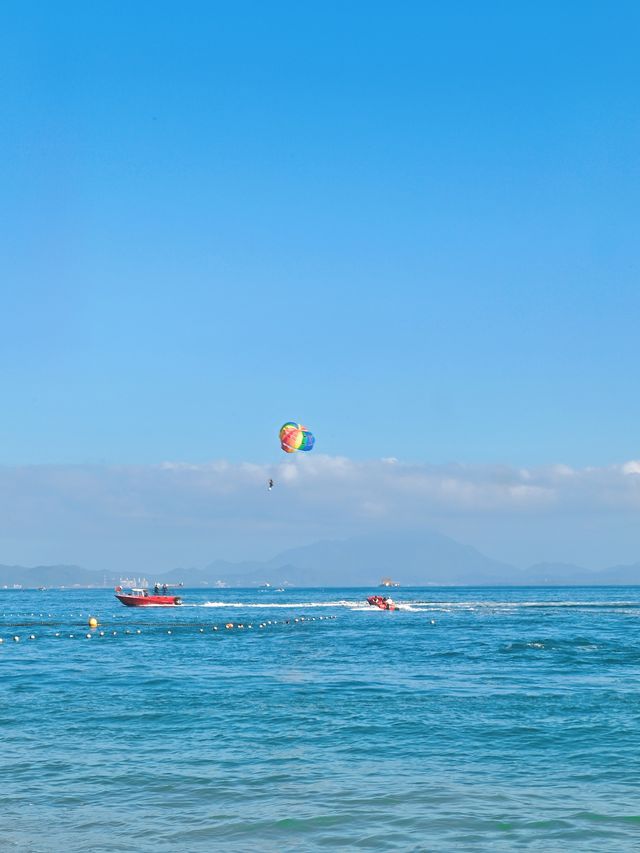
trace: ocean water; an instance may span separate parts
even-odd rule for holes
[[[394,590],[399,612],[382,612],[363,603],[370,590],[183,590],[183,608],[125,609],[108,590],[0,591],[0,848],[10,853],[62,851],[311,851],[330,850],[469,851],[637,851],[640,844],[640,588],[439,588]],[[86,625],[91,614],[102,624],[93,632]]]

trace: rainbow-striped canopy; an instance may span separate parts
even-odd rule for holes
[[[300,424],[292,422],[287,422],[281,428],[279,433],[282,450],[288,453],[293,453],[299,451],[309,451],[313,448],[315,441],[313,434],[304,426]]]

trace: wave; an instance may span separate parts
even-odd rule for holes
[[[232,602],[214,601],[191,605],[197,607],[222,608],[288,609],[342,607],[346,607],[352,609],[358,609],[362,607],[366,609],[371,609],[368,604],[355,601],[342,600],[338,601],[318,602],[290,602],[286,603],[282,602],[277,603],[257,602]]]
[[[445,601],[416,601],[411,603],[422,607],[472,610],[477,609],[507,609],[530,608],[535,609],[558,608],[605,609],[636,609],[640,607],[640,601],[608,601],[603,601],[478,601],[461,601],[457,602]]]
[[[488,611],[511,612],[523,609],[539,610],[552,609],[628,610],[635,613],[640,607],[640,601],[504,601],[490,600],[456,601],[396,600],[396,610],[408,612],[465,612]],[[185,603],[183,607],[196,607],[236,609],[271,609],[278,610],[298,608],[341,608],[363,612],[378,612],[378,608],[370,607],[366,601],[346,599],[322,601],[271,602],[259,601],[242,602],[238,601],[210,601],[203,603]]]
[[[196,607],[219,608],[232,608],[239,609],[244,608],[267,609],[295,609],[326,608],[344,608],[352,611],[373,612],[371,613],[385,612],[376,607],[371,607],[365,600],[339,600],[323,602],[289,602],[285,603],[245,602],[229,602],[215,601],[190,605]],[[396,609],[411,612],[423,612],[429,608],[416,607],[410,603],[396,602]]]
[[[534,640],[520,640],[508,643],[500,648],[498,652],[507,654],[517,652],[525,652],[530,650],[549,651],[565,651],[592,652],[601,650],[602,646],[595,642],[590,637],[578,637],[569,638],[538,638]]]

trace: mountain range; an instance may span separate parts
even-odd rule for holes
[[[539,563],[523,569],[489,558],[476,549],[437,532],[423,530],[398,534],[378,533],[341,540],[327,540],[285,551],[267,561],[232,562],[217,560],[201,568],[177,568],[165,573],[140,572],[151,582],[182,582],[185,587],[202,586],[248,587],[269,584],[276,586],[370,586],[379,584],[384,576],[403,586],[454,585],[620,585],[640,583],[640,562],[628,565],[619,565],[596,571],[565,563]],[[111,586],[120,582],[123,573],[117,571],[99,572],[72,565],[46,565],[31,567],[0,565],[0,587],[20,586],[30,588],[58,586],[70,587]]]

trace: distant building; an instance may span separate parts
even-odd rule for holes
[[[148,580],[144,577],[136,579],[137,578],[123,578],[121,577],[118,584],[124,588],[141,588],[143,589],[148,587]]]

